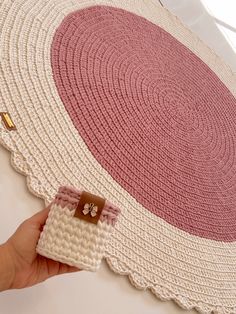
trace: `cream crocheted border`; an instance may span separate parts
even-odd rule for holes
[[[77,179],[68,180],[66,166],[56,173],[52,173],[56,168],[48,169],[43,162],[36,165],[32,155],[38,151],[27,152],[27,146],[35,148],[29,136],[24,134],[9,133],[0,128],[0,142],[12,152],[11,159],[13,168],[27,176],[27,185],[32,193],[44,199],[47,204],[54,196],[58,185],[70,184],[88,189],[93,193],[101,193],[117,205],[126,209],[123,213],[106,253],[106,259],[112,270],[120,274],[128,275],[133,285],[140,289],[149,289],[158,297],[163,300],[171,299],[186,309],[194,308],[203,313],[236,313],[236,304],[228,304],[227,295],[220,300],[218,295],[214,296],[210,285],[216,284],[217,280],[214,275],[216,265],[223,264],[224,270],[224,283],[232,282],[234,286],[236,282],[236,274],[232,271],[236,261],[236,246],[233,242],[227,244],[199,238],[188,234],[170,225],[148,212],[114,182],[110,176],[96,162],[81,139],[75,139],[76,132],[70,122],[64,109],[59,106],[55,111],[63,117],[60,121],[61,126],[68,127],[69,132],[64,131],[66,140],[71,133],[71,142],[76,143],[82,150],[75,156],[81,159],[80,171],[84,176],[78,174]],[[11,33],[13,40],[10,44],[14,45],[14,36],[20,31],[22,35],[22,45],[27,42],[28,34],[31,39],[28,54],[35,48],[36,43],[32,42],[34,37],[26,27],[21,31],[21,21],[31,14],[35,19],[35,28],[38,22],[47,22],[46,18],[50,11],[53,24],[44,26],[47,32],[53,34],[56,27],[69,12],[92,5],[103,4],[123,8],[142,16],[157,24],[170,33],[202,59],[218,76],[236,97],[236,77],[228,66],[219,57],[167,10],[153,0],[134,0],[120,1],[116,0],[84,1],[54,0],[43,1],[31,0],[17,0],[13,2],[0,0],[0,67],[0,78],[4,78],[4,72],[9,66],[13,69],[21,66],[21,74],[25,74],[27,63],[23,57],[18,58],[18,51],[11,50],[10,56],[3,34]],[[25,94],[25,87],[36,93],[30,80],[24,81],[17,71],[11,77],[19,80],[13,87],[12,81],[0,83],[0,103],[4,105],[3,110],[15,111],[10,107],[14,102],[10,95],[14,94],[16,102],[33,102]],[[47,86],[48,100],[52,106],[53,100],[57,105],[60,101],[53,83],[48,57],[51,37],[47,36],[45,43],[45,60],[47,72],[50,81]],[[202,260],[208,268],[201,268],[206,274],[206,278],[197,278],[198,273],[196,269],[202,267]],[[197,291],[197,282],[193,284],[187,276],[195,276],[204,291]],[[37,67],[45,81],[44,66],[39,57]],[[41,149],[45,155],[53,156],[56,151],[47,151],[41,142]],[[28,126],[32,123],[37,123],[33,119],[35,112],[29,108],[29,115],[32,119],[28,121]],[[153,258],[151,248],[157,258],[158,265],[152,265]],[[133,248],[142,256],[133,254],[133,261],[129,256]],[[145,238],[145,245],[137,238],[141,233]],[[235,301],[236,297],[230,290],[228,298]],[[129,225],[135,216],[138,225]],[[35,69],[32,67],[30,74],[33,82]],[[71,165],[70,171],[77,174],[78,170]],[[181,259],[182,254],[186,254],[185,258],[186,266]],[[91,178],[99,178],[98,182],[91,183]],[[19,117],[15,117],[18,125],[22,122]],[[40,110],[40,106],[34,96],[35,104]],[[22,88],[21,99],[17,86]],[[163,277],[169,282],[169,286],[164,284]],[[155,275],[155,280],[150,281],[151,275]],[[45,11],[40,12],[42,6],[45,6]],[[39,36],[46,36],[42,30]],[[149,231],[156,230],[154,235]],[[174,274],[173,266],[178,273]],[[18,60],[20,64],[16,64],[14,60]],[[214,265],[214,257],[218,258]],[[15,23],[17,15],[19,20]],[[9,84],[11,91],[7,90]],[[38,85],[39,91],[42,86]],[[151,243],[153,247],[147,244]]]
[[[42,255],[84,270],[94,271],[98,270],[105,252],[107,242],[113,230],[113,226],[104,221],[99,221],[96,225],[74,217],[76,209],[72,210],[66,206],[62,206],[55,204],[51,204],[50,211],[47,220],[37,246],[36,251]]]

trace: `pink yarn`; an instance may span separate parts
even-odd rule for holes
[[[66,207],[72,210],[76,209],[78,205],[81,196],[82,190],[78,190],[72,187],[63,186],[61,187],[60,187],[58,192],[53,202],[54,203],[61,206],[62,208]],[[99,219],[101,222],[106,222],[106,223],[114,226],[117,221],[118,216],[120,212],[120,209],[112,204],[110,201],[106,200],[105,205],[101,213],[101,215]]]
[[[209,67],[188,49],[164,30],[141,17],[120,9],[98,6],[75,12],[66,17],[58,29],[52,43],[51,56],[54,79],[61,98],[75,126],[95,158],[123,188],[148,210],[178,228],[201,237],[223,241],[232,241],[236,239],[236,163],[235,159],[236,135],[236,101],[229,91]]]

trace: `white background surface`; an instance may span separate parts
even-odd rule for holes
[[[50,279],[43,283],[33,287],[22,290],[16,290],[4,292],[0,294],[0,314],[63,314],[67,313],[100,314],[114,314],[118,313],[137,314],[171,314],[184,313],[185,311],[181,309],[172,302],[163,302],[159,301],[149,292],[141,292],[133,288],[126,277],[116,275],[109,270],[104,262],[101,268],[97,273],[82,272],[64,275]],[[35,197],[28,192],[25,178],[13,170],[10,164],[10,155],[4,148],[0,147],[0,190],[1,206],[0,243],[5,241],[22,221],[44,207],[43,201]],[[236,71],[236,59],[233,50],[218,30],[214,22],[205,11],[199,0],[163,0],[162,3],[167,6],[187,24],[220,55],[230,64],[233,70]],[[195,311],[189,311],[188,313],[195,313]]]
[[[236,7],[236,1],[234,0],[192,0],[161,0],[165,7],[166,7],[176,15],[194,32],[216,52],[231,68],[236,73]],[[221,26],[217,21],[216,18],[221,21],[230,26],[233,31]]]

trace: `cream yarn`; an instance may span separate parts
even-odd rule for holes
[[[78,191],[72,188],[62,187],[54,200],[50,206],[50,211],[45,225],[40,235],[40,238],[36,250],[39,254],[57,261],[89,271],[94,271],[98,270],[105,253],[106,246],[115,224],[119,210],[114,208],[112,213],[108,206],[106,204],[100,218],[96,224],[86,221],[80,219],[74,216],[80,198],[81,191]]]
[[[35,195],[42,197],[47,204],[52,201],[59,186],[68,185],[81,188],[103,196],[122,209],[119,221],[116,225],[105,247],[105,257],[111,268],[118,273],[128,275],[132,283],[138,288],[151,290],[155,295],[164,300],[172,299],[187,309],[195,308],[203,313],[236,313],[236,242],[216,241],[194,235],[177,228],[149,211],[124,189],[95,158],[72,123],[59,95],[54,81],[50,59],[50,50],[54,34],[66,16],[72,12],[96,5],[106,5],[123,9],[143,17],[162,28],[187,47],[216,73],[218,77],[235,98],[236,95],[236,79],[229,67],[175,17],[159,5],[157,1],[135,0],[13,0],[0,0],[0,111],[9,112],[18,130],[9,132],[0,124],[0,142],[12,152],[12,162],[16,169],[26,175],[29,188]],[[60,211],[60,206],[54,205],[51,210]]]

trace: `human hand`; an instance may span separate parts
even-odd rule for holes
[[[10,289],[18,289],[32,286],[41,282],[53,276],[70,272],[74,272],[79,270],[78,268],[66,265],[56,261],[51,260],[37,254],[36,247],[40,234],[45,223],[49,212],[49,208],[46,208],[30,218],[26,220],[21,224],[13,235],[9,238],[7,242],[0,246],[0,291]]]

